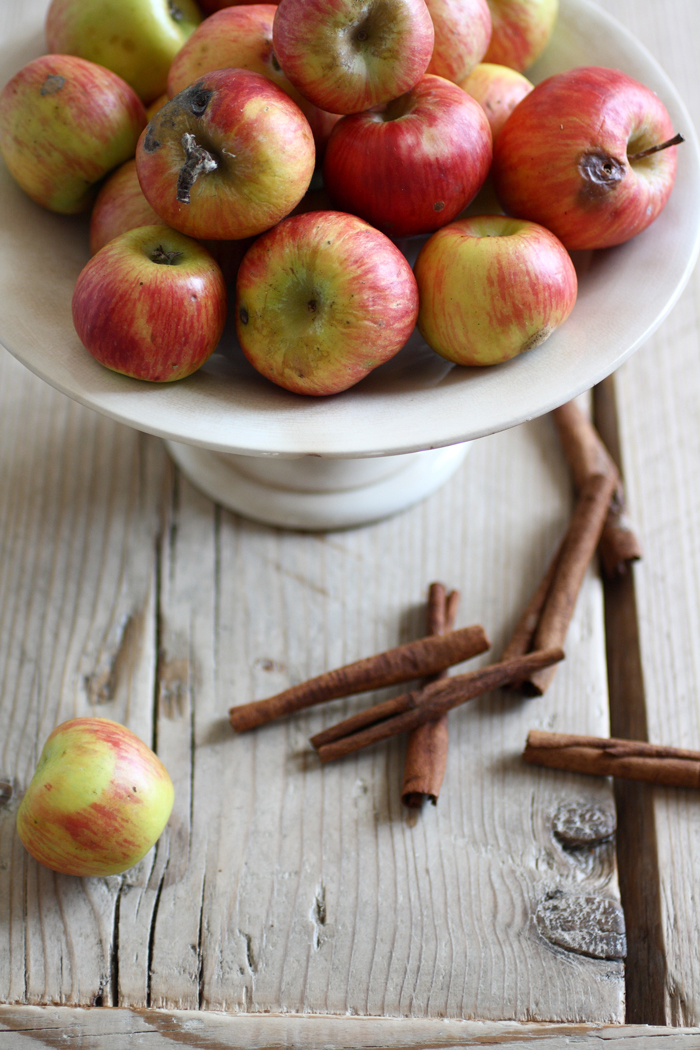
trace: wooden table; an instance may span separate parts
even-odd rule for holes
[[[399,739],[323,769],[306,743],[310,734],[358,706],[345,700],[237,738],[229,730],[227,708],[422,633],[426,586],[436,578],[463,592],[458,624],[482,622],[499,651],[548,560],[569,516],[573,490],[550,417],[477,442],[457,476],[414,509],[373,526],[338,533],[300,534],[253,524],[212,504],[177,474],[159,441],[97,416],[44,385],[4,352],[0,360],[0,931],[0,1048],[75,1046],[399,1047],[593,1045],[700,1047],[700,797],[694,792],[632,785],[525,767],[519,758],[529,728],[626,735],[700,749],[700,487],[699,272],[661,329],[614,377],[595,393],[598,421],[612,443],[616,416],[630,506],[645,545],[645,559],[620,583],[603,585],[596,571],[588,575],[567,640],[567,659],[545,697],[527,702],[501,692],[452,713],[448,771],[438,807],[405,811],[399,798],[405,742]],[[31,861],[15,835],[16,809],[46,735],[66,718],[90,713],[121,721],[157,748],[177,785],[174,814],[156,849],[126,875],[95,880],[59,876]],[[606,0],[602,5],[640,37],[672,76],[697,124],[700,120],[698,0]],[[552,820],[568,806],[583,820],[617,814],[617,837],[574,849],[555,836]],[[627,931],[626,961],[619,942],[623,914]]]

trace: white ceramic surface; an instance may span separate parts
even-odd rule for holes
[[[579,257],[580,293],[574,312],[564,326],[542,346],[504,365],[480,370],[452,366],[438,357],[414,334],[406,348],[347,393],[325,398],[304,398],[279,389],[254,373],[228,333],[218,351],[198,373],[177,384],[156,386],[119,376],[99,366],[80,345],[71,322],[71,296],[77,274],[88,258],[87,219],[53,215],[35,205],[16,187],[0,162],[0,341],[24,364],[55,387],[89,407],[136,428],[182,443],[227,453],[289,457],[312,456],[347,458],[397,454],[447,446],[505,429],[547,411],[588,388],[619,366],[662,321],[687,281],[697,256],[700,225],[700,153],[686,112],[671,83],[646,50],[630,34],[588,0],[563,0],[554,39],[531,75],[534,80],[577,64],[617,66],[653,88],[662,98],[687,141],[680,149],[677,181],[668,206],[651,228],[624,246]],[[48,0],[4,0],[0,6],[0,83],[43,49],[42,17]]]

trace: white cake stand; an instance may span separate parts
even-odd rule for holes
[[[164,438],[173,457],[192,482],[218,502],[258,521],[302,529],[342,528],[376,520],[410,505],[440,486],[461,462],[470,441],[515,425],[553,409],[607,376],[641,345],[668,314],[691,274],[700,244],[700,151],[687,113],[669,79],[639,42],[589,0],[563,0],[554,39],[530,76],[537,81],[562,69],[592,64],[618,67],[658,92],[687,143],[680,147],[677,180],[667,208],[648,230],[620,248],[578,255],[579,297],[571,317],[544,345],[503,365],[485,369],[461,369],[442,360],[415,333],[406,348],[347,393],[319,399],[293,395],[265,381],[247,364],[230,331],[225,334],[218,351],[198,373],[176,384],[157,386],[116,375],[97,364],[77,340],[70,315],[74,280],[89,257],[86,219],[60,217],[35,206],[16,186],[0,162],[0,340],[7,349],[44,380],[86,406],[133,427]],[[44,50],[42,26],[48,0],[5,0],[0,9],[0,82],[4,84],[21,66]]]

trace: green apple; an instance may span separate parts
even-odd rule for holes
[[[159,838],[170,816],[174,798],[173,784],[162,762],[135,734],[122,725],[103,718],[81,717],[62,723],[48,736],[32,780],[19,808],[16,824],[21,841],[34,858],[51,869],[66,874],[85,876],[102,876],[121,873],[136,864]]]
[[[76,55],[102,65],[116,73],[129,83],[144,102],[148,103],[165,92],[169,68],[174,57],[203,18],[195,0],[52,0],[46,19],[46,37],[50,52]]]

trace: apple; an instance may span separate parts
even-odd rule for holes
[[[113,71],[129,83],[143,101],[149,103],[165,92],[168,71],[173,58],[203,18],[195,0],[52,0],[47,13],[45,28],[48,47],[51,52],[76,55],[99,64]]]
[[[314,140],[308,121],[284,91],[257,72],[232,68],[209,72],[172,99],[153,118],[139,141],[136,157],[139,182],[148,201],[165,222],[184,233],[199,238],[230,240],[254,236],[275,225],[295,207],[309,187],[315,164]]]
[[[325,111],[344,114],[359,112],[397,97],[410,89],[425,72],[430,61],[434,43],[434,28],[425,0],[281,0],[274,18],[273,43],[276,57],[291,83],[310,101]]]
[[[12,176],[32,199],[48,209],[65,214],[77,213],[88,208],[95,196],[96,184],[114,168],[133,156],[139,136],[146,123],[145,109],[132,89],[114,73],[96,64],[74,56],[48,55],[33,60],[12,78],[0,93],[0,151]]]
[[[484,59],[486,62],[508,66],[521,72],[527,69],[541,54],[549,41],[558,15],[558,0],[488,0],[492,23],[491,41]]]
[[[476,65],[482,61],[488,47],[491,35],[491,18],[487,0],[425,0],[434,26],[435,37],[433,53],[426,72],[443,77],[457,84],[466,77]]]
[[[510,67],[485,62],[477,65],[469,75],[459,82],[459,86],[479,102],[484,110],[489,121],[494,142],[501,129],[515,107],[533,88],[533,84],[522,74]]]
[[[460,365],[480,366],[501,363],[539,345],[567,318],[574,306],[577,293],[576,272],[567,251],[552,233],[537,224],[500,215],[463,218],[435,233],[421,248],[414,269],[420,296],[418,327],[426,342],[441,356]]]
[[[159,838],[170,816],[174,799],[173,783],[160,759],[129,729],[111,720],[95,717],[80,717],[63,723],[54,729],[46,741],[33,777],[20,805],[17,816],[17,830],[23,845],[36,860],[57,872],[81,876],[103,876],[121,873],[136,864]]]
[[[609,247],[624,242],[647,227],[663,209],[675,181],[676,161],[674,130],[665,107],[656,94],[621,71],[599,67],[581,67],[553,76],[539,84],[519,103],[503,127],[496,142],[492,172],[494,188],[505,212],[549,227],[569,250]]]
[[[207,250],[197,242],[167,227],[154,225],[134,228],[112,240],[92,257],[78,276],[72,302],[73,319],[77,334],[85,347],[99,362],[112,370],[135,378],[157,382],[168,382],[183,378],[198,369],[215,349],[222,334],[227,308],[226,285],[220,268]]]
[[[313,132],[317,150],[323,150],[331,130],[340,115],[325,112],[306,100],[292,85],[282,70],[273,51],[272,36],[276,6],[271,4],[256,4],[226,8],[206,19],[192,35],[172,63],[168,78],[168,92],[171,98],[209,71],[229,67],[251,70],[265,76],[289,95],[306,116]]]
[[[491,134],[487,118],[481,106],[458,86],[440,77],[426,74],[411,90],[393,101],[362,113],[343,116],[331,133],[324,161],[324,184],[339,209],[357,214],[393,238],[430,232],[451,222],[474,198],[488,174],[492,155]]]
[[[199,0],[199,5],[204,12],[208,15],[215,13],[220,10],[225,9],[230,7],[241,6],[245,4],[262,4],[267,2],[267,0]]]
[[[141,190],[137,175],[135,159],[132,158],[111,174],[100,190],[93,206],[90,219],[90,250],[93,255],[115,237],[133,228],[148,225],[165,225],[147,201]]]
[[[166,91],[158,97],[146,107],[146,114],[149,122],[155,115],[169,100],[169,96]]]
[[[407,260],[388,237],[353,215],[323,211],[291,216],[256,240],[243,259],[238,275],[236,291],[236,324],[240,345],[251,364],[272,382],[299,394],[326,395],[346,390],[401,349],[414,328],[418,309],[417,285]]]

